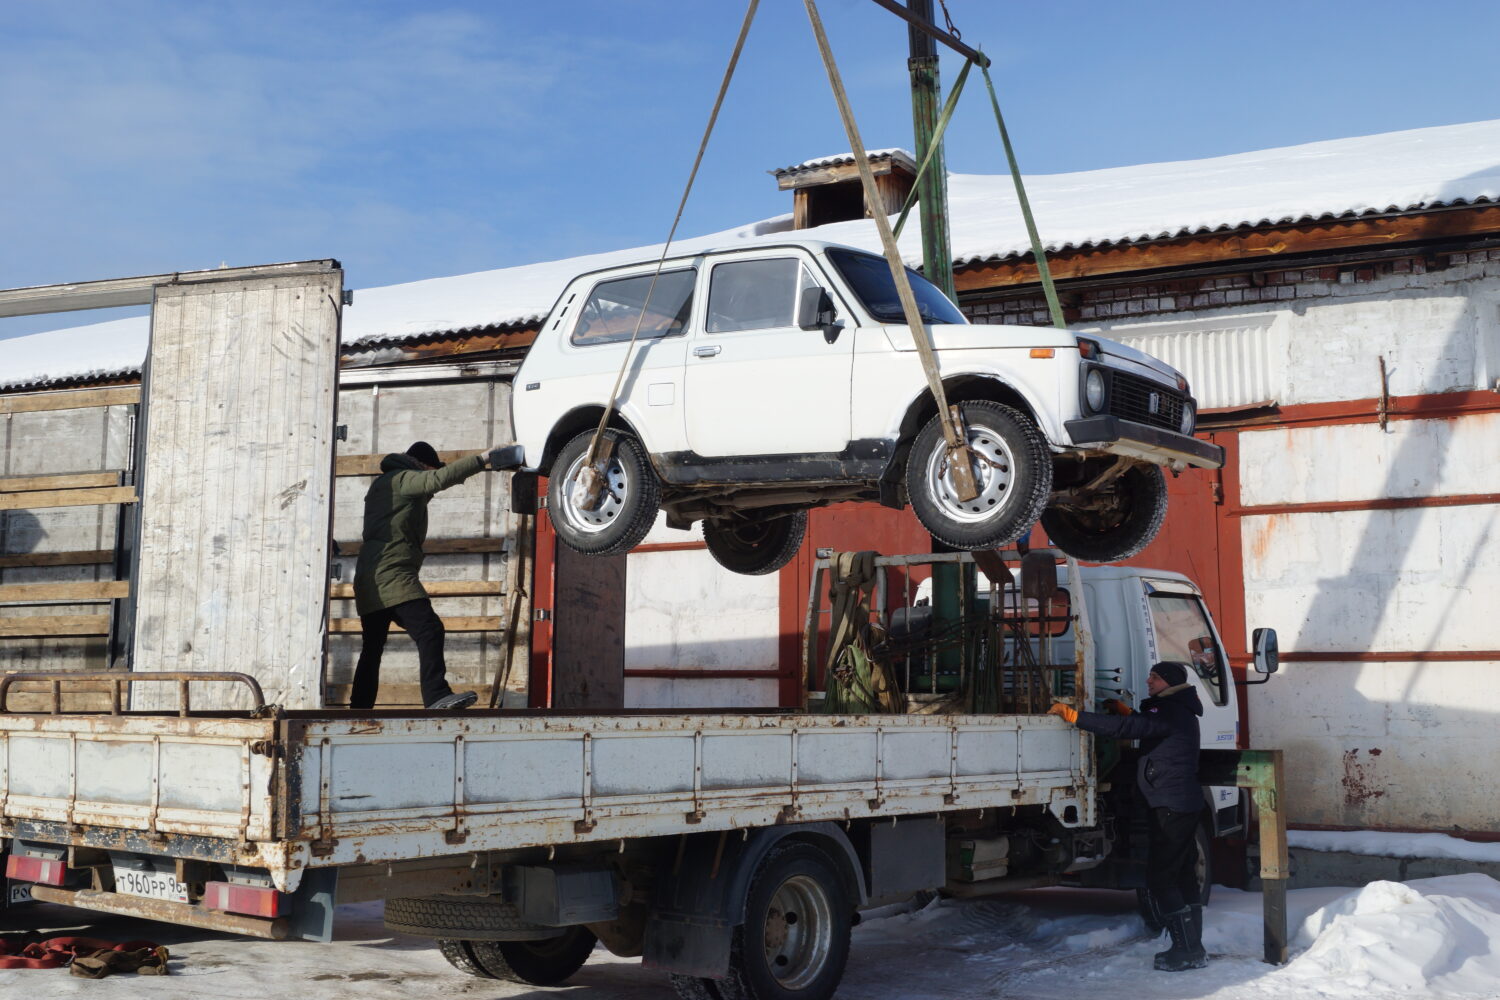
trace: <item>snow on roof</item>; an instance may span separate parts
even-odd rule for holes
[[[770,171],[776,176],[817,168],[851,164],[855,162],[852,152],[838,154],[806,160],[800,163]],[[892,148],[865,151],[867,158],[873,160],[889,158],[904,162],[909,169],[915,172],[916,162],[914,155],[905,148]]]
[[[1500,120],[1320,142],[1205,159],[1026,177],[1027,190],[1045,246],[1052,251],[1181,236],[1243,227],[1471,204],[1500,199]],[[362,290],[345,318],[344,342],[353,345],[489,327],[530,324],[544,316],[568,280],[579,273],[648,258],[660,252],[660,245]],[[138,370],[145,353],[147,320],[138,318],[0,341],[0,389],[42,386],[62,381]],[[1009,175],[952,174],[949,201],[952,247],[956,263],[1025,255],[1030,250]],[[789,215],[677,243],[673,251],[702,250],[788,231]],[[830,224],[797,235],[879,250],[872,223],[863,220]],[[910,264],[921,263],[920,232],[911,224],[904,232],[900,249]],[[788,170],[840,161],[841,157],[824,157]],[[906,153],[892,148],[871,155]]]

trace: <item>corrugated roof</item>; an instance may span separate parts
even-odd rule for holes
[[[1490,203],[1500,198],[1500,124],[1499,120],[1335,140],[1212,158],[1026,177],[1027,190],[1045,246],[1050,252],[1144,242],[1252,227]],[[420,336],[535,323],[544,317],[569,279],[579,273],[650,257],[661,251],[659,245],[358,291],[345,320],[345,345],[409,340]],[[147,322],[144,317],[0,341],[0,389],[33,388],[80,378],[137,372],[145,352]],[[949,197],[953,254],[957,265],[1023,256],[1030,250],[1009,175],[951,174]],[[686,252],[775,237],[791,228],[788,215],[677,243],[673,250]],[[839,222],[798,235],[879,250],[872,222]],[[914,265],[921,261],[920,227],[908,226],[901,241],[902,254]],[[806,161],[795,169],[849,158],[845,155]]]
[[[835,155],[810,159],[794,165],[775,169],[771,173],[778,178],[784,175],[814,169],[855,163],[852,152]],[[866,151],[866,155],[871,161],[890,159],[902,164],[914,174],[917,166],[914,154],[900,147]]]

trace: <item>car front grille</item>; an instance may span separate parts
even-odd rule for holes
[[[1175,431],[1181,428],[1184,400],[1181,394],[1160,384],[1137,375],[1116,370],[1112,374],[1109,408],[1110,414],[1122,419]]]

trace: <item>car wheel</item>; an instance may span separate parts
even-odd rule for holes
[[[469,943],[474,960],[492,978],[536,986],[554,986],[565,982],[585,964],[597,941],[596,936],[584,926],[569,926],[556,937],[537,941],[474,941]]]
[[[808,518],[806,510],[770,515],[761,512],[704,522],[704,538],[710,552],[719,564],[732,572],[748,575],[764,575],[778,570],[790,562],[799,549],[805,536]]]
[[[576,436],[563,447],[553,464],[548,483],[548,509],[557,537],[571,548],[589,555],[615,555],[627,552],[643,539],[655,522],[660,502],[660,483],[638,438],[627,432],[607,428],[604,436],[612,442],[614,450],[605,464],[605,487],[593,508],[585,506],[574,481],[585,460],[594,431],[587,431]]]
[[[1167,512],[1168,496],[1164,474],[1160,466],[1142,463],[1132,466],[1119,476],[1086,507],[1060,505],[1048,507],[1041,515],[1041,525],[1054,545],[1074,558],[1090,562],[1108,563],[1130,558],[1144,549],[1158,534]]]
[[[763,860],[749,887],[744,925],[734,930],[727,975],[715,984],[721,1000],[825,1000],[834,994],[848,960],[854,901],[849,899],[843,881],[828,855],[812,844],[794,843],[773,849]]]
[[[1026,532],[1036,522],[1052,489],[1052,462],[1045,438],[1029,417],[1011,407],[985,400],[960,404],[972,457],[971,465],[979,494],[971,500],[960,500],[953,484],[941,418],[935,415],[917,435],[907,461],[907,491],[917,517],[933,538],[954,549],[982,550],[1003,548]]]
[[[1207,905],[1211,895],[1213,879],[1211,838],[1206,827],[1200,824],[1196,832],[1195,843],[1194,871],[1197,894],[1196,898],[1188,900],[1189,904]],[[1136,889],[1138,911],[1149,932],[1154,936],[1159,936],[1166,927],[1154,895],[1148,888]]]

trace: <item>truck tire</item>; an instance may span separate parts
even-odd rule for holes
[[[808,843],[788,842],[769,851],[749,883],[744,924],[734,930],[727,974],[723,979],[706,981],[718,992],[718,1000],[828,1000],[836,991],[848,959],[855,901],[851,900],[834,862],[819,848]]]
[[[791,513],[772,516],[757,512],[722,520],[704,522],[704,539],[711,554],[720,565],[733,572],[746,575],[764,575],[778,570],[790,562],[799,549],[805,536],[808,518],[806,510],[798,510]]]
[[[478,964],[468,941],[453,939],[439,939],[437,942],[440,953],[454,968],[469,975],[480,978],[494,978]]]
[[[539,925],[522,920],[513,904],[477,897],[432,897],[428,898],[390,898],[385,905],[384,916],[385,926],[391,930],[423,937],[472,941],[488,940],[519,941],[539,940],[558,936],[558,928]]]
[[[1041,525],[1054,545],[1074,558],[1088,562],[1107,563],[1123,560],[1138,554],[1157,536],[1166,515],[1169,500],[1162,467],[1140,462],[1126,470],[1100,497],[1098,506],[1090,509],[1056,506],[1048,507],[1041,515]]]
[[[699,978],[675,973],[670,973],[669,978],[680,1000],[724,1000],[718,989],[717,980]]]
[[[1199,824],[1196,835],[1195,873],[1198,887],[1198,897],[1188,902],[1207,906],[1210,899],[1213,881],[1211,839],[1206,826]],[[1149,932],[1154,936],[1159,936],[1166,928],[1154,896],[1148,888],[1136,889],[1138,911]]]
[[[572,480],[583,465],[594,431],[580,433],[563,446],[552,466],[548,482],[548,509],[557,537],[570,547],[585,554],[606,556],[626,553],[642,540],[654,524],[659,509],[661,493],[660,483],[641,443],[633,434],[612,428],[605,431],[605,437],[613,442],[613,452],[607,464],[607,486],[597,507],[589,511],[575,501]]]
[[[960,404],[971,449],[978,458],[972,463],[980,495],[969,501],[959,500],[948,474],[947,450],[940,415],[930,419],[915,438],[907,463],[907,489],[914,513],[933,538],[956,550],[1000,549],[1022,536],[1040,516],[1052,488],[1052,460],[1044,435],[1026,415],[1011,407],[988,401],[973,401]]]
[[[471,941],[469,947],[476,962],[491,978],[535,986],[554,986],[565,982],[583,966],[594,949],[598,938],[585,926],[569,926],[550,939],[534,941]]]

